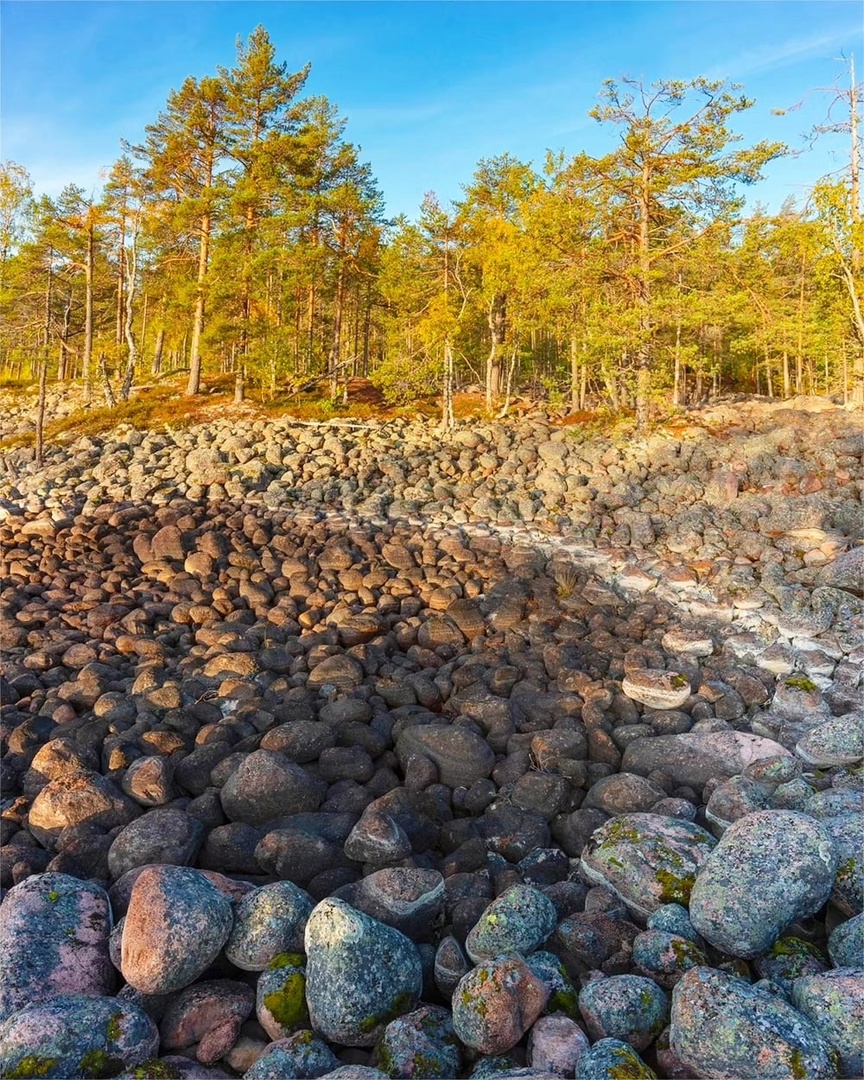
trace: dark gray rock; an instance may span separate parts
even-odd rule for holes
[[[430,758],[436,766],[440,781],[450,787],[469,786],[477,780],[486,778],[490,775],[495,764],[494,752],[483,738],[468,728],[457,726],[430,724],[430,725],[406,727],[397,738],[396,751],[403,763],[413,754],[420,753]]]
[[[190,865],[194,862],[204,840],[205,832],[203,825],[197,820],[181,810],[169,808],[151,810],[122,829],[115,838],[108,853],[108,865],[111,876],[115,880],[131,869],[149,864]]]
[[[393,867],[376,871],[339,889],[336,895],[347,903],[378,921],[399,931],[415,942],[430,940],[443,919],[445,891],[444,879],[438,871],[411,867]]]
[[[774,758],[788,753],[782,745],[765,738],[740,731],[718,731],[705,733],[692,731],[681,734],[657,736],[632,742],[625,749],[620,769],[646,776],[656,769],[664,772],[676,784],[682,784],[700,789],[712,778],[726,778],[741,774],[748,766],[762,758]]]
[[[227,780],[221,792],[223,810],[230,821],[238,821],[257,826],[270,822],[279,817],[317,810],[326,795],[326,784],[280,753],[266,750],[258,750],[248,755]]]

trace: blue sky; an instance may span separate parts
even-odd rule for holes
[[[413,2],[409,0],[340,2],[117,0],[2,0],[0,7],[0,156],[26,166],[39,193],[57,194],[67,181],[98,190],[100,173],[119,157],[121,137],[136,142],[186,75],[203,76],[234,62],[236,40],[262,23],[292,71],[312,62],[307,91],[327,95],[348,119],[347,138],[361,146],[385,196],[388,214],[415,214],[425,191],[435,190],[443,200],[458,197],[479,159],[507,151],[540,167],[547,149],[601,153],[612,146],[613,136],[587,116],[603,80],[627,74],[650,80],[702,76],[739,80],[757,103],[736,125],[747,140],[780,139],[798,145],[801,132],[823,119],[830,97],[813,93],[799,111],[778,119],[770,111],[791,106],[813,88],[829,86],[845,73],[840,55],[854,53],[862,70],[862,8],[859,0],[619,2]],[[842,164],[846,141],[830,136],[805,155],[773,164],[754,196],[773,210],[789,195],[801,196],[815,179]]]

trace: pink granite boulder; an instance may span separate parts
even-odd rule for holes
[[[0,935],[3,945],[0,955],[0,1020],[34,1002],[60,994],[99,996],[111,994],[115,975],[109,958],[110,908],[107,893],[98,886],[61,873],[46,873],[29,877],[9,891],[0,909]]]
[[[184,867],[150,866],[142,870],[133,887],[125,920],[121,948],[121,972],[129,984],[144,992],[154,994],[176,991],[193,983],[215,960],[229,936],[233,922],[231,901],[200,871]]]

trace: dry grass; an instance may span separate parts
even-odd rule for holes
[[[222,411],[230,400],[226,395],[219,394],[187,399],[176,385],[167,382],[151,386],[140,387],[128,402],[118,402],[114,408],[104,405],[79,409],[68,415],[46,422],[44,432],[45,443],[70,441],[82,437],[102,435],[121,425],[128,425],[144,430],[163,430],[169,427],[177,429],[203,422]],[[35,441],[35,432],[28,432],[2,440],[0,448],[9,449],[21,446],[31,446]]]
[[[84,437],[102,436],[123,425],[149,431],[176,430],[227,418],[239,420],[274,419],[286,416],[300,420],[324,422],[336,419],[359,421],[400,417],[415,418],[436,415],[434,409],[427,409],[424,402],[408,407],[389,407],[379,402],[366,386],[355,386],[352,401],[350,386],[348,404],[331,402],[326,381],[304,393],[283,392],[263,402],[254,390],[243,403],[235,404],[233,376],[208,376],[203,394],[192,397],[185,396],[185,374],[162,377],[157,383],[136,387],[131,399],[112,408],[105,405],[78,408],[70,414],[45,422],[44,439],[47,444],[70,441]],[[23,399],[27,400],[35,413],[35,394],[32,386],[3,387],[3,394],[13,407],[20,408]],[[0,451],[35,444],[35,433],[30,431],[0,440]]]
[[[580,578],[578,570],[575,566],[567,566],[556,570],[555,576],[556,582],[556,595],[559,600],[566,600],[573,596],[580,584]]]

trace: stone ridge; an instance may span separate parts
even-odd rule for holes
[[[0,788],[0,917],[6,1000],[0,1038],[3,1076],[417,1076],[518,1075],[525,1066],[583,1076],[826,1076],[861,1066],[852,1023],[862,989],[862,757],[861,429],[858,414],[744,408],[711,437],[704,428],[627,444],[586,439],[538,420],[461,426],[448,436],[419,425],[318,426],[219,423],[168,435],[128,431],[52,449],[40,474],[25,451],[10,453],[0,491]]]

